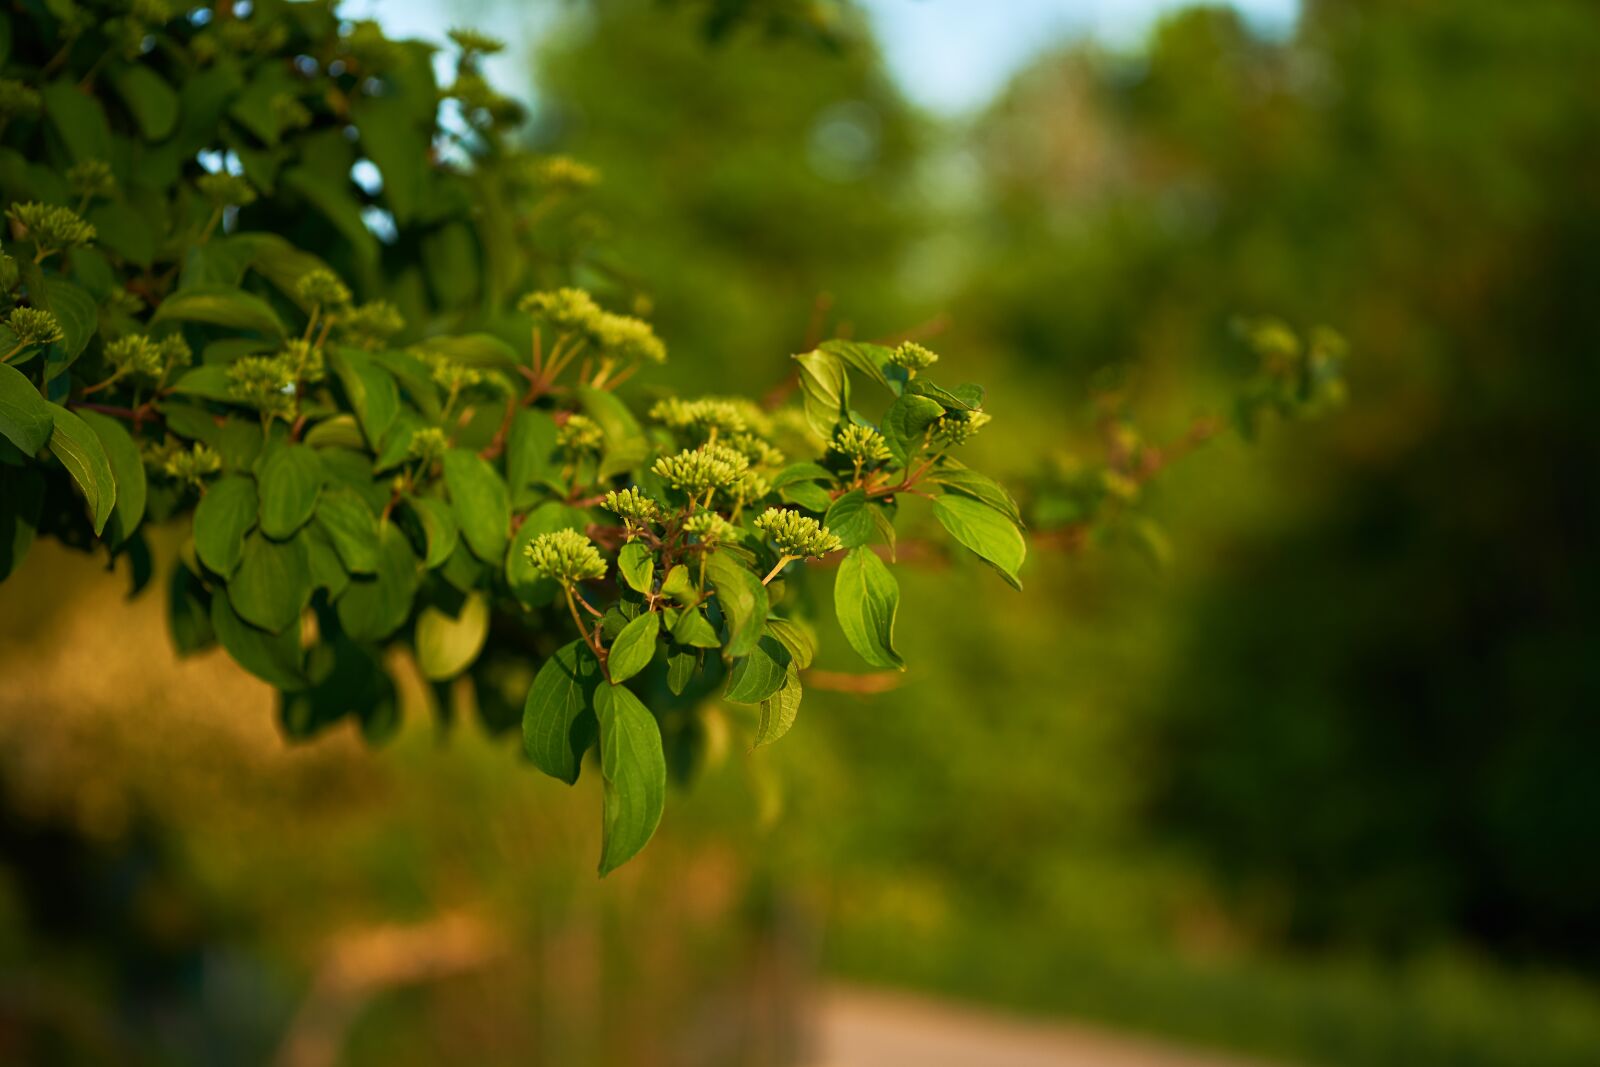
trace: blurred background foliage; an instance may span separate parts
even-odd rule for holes
[[[985,109],[960,121],[918,113],[886,73],[863,20],[831,6],[825,35],[731,5],[610,2],[566,9],[530,73],[533,145],[593,162],[605,177],[589,199],[599,236],[577,279],[636,291],[674,351],[661,382],[711,391],[783,389],[787,354],[833,332],[880,340],[915,333],[966,378],[992,382],[980,463],[1038,491],[1097,461],[1095,421],[1109,390],[1144,440],[1179,440],[1197,417],[1226,413],[1250,359],[1229,328],[1239,314],[1335,324],[1350,340],[1350,408],[1321,422],[1269,427],[1257,445],[1222,435],[1140,491],[1145,538],[1040,539],[1018,598],[966,565],[906,569],[902,647],[915,670],[887,693],[812,693],[785,742],[751,756],[725,709],[705,709],[705,773],[640,860],[604,885],[590,879],[586,785],[573,794],[504,758],[515,742],[437,726],[417,685],[400,739],[375,755],[344,734],[295,749],[276,735],[267,693],[211,660],[173,665],[150,600],[104,605],[121,580],[61,555],[0,591],[0,968],[0,1058],[21,1062],[239,1062],[335,1037],[347,1062],[790,1063],[818,976],[875,980],[1118,1023],[1313,1064],[1592,1064],[1600,1052],[1600,804],[1594,481],[1600,161],[1600,11],[1585,0],[1406,2],[1307,2],[1291,37],[1265,39],[1224,8],[1175,13],[1136,49],[1070,41],[1042,54]],[[424,934],[422,973],[363,984],[352,977],[398,922]],[[22,611],[49,588],[79,591],[40,628]],[[629,1033],[598,1023],[627,1003]]]

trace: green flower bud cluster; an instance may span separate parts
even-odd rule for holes
[[[143,457],[147,467],[169,479],[186,483],[198,489],[203,486],[205,477],[221,472],[221,455],[201,442],[187,448],[178,440],[169,438],[158,444],[147,449]]]
[[[757,528],[767,533],[773,545],[782,555],[800,558],[819,558],[842,548],[842,542],[825,527],[815,520],[796,511],[774,507],[766,510],[755,522]]]
[[[568,287],[555,290],[530,292],[522,297],[518,304],[518,310],[542,320],[562,333],[581,333],[587,331],[591,323],[602,312],[589,293],[580,289]]]
[[[921,345],[907,340],[891,352],[889,359],[892,364],[913,372],[926,369],[938,361],[940,357],[935,353]]]
[[[46,345],[61,339],[64,335],[57,318],[50,311],[29,307],[16,307],[7,315],[6,324],[15,335],[20,346]]]
[[[326,370],[323,350],[303,339],[293,339],[288,342],[279,357],[285,364],[291,375],[292,380],[297,382],[316,383],[322,381],[326,375]]]
[[[0,117],[5,119],[36,114],[41,106],[41,98],[38,92],[15,79],[0,79]]]
[[[486,379],[485,372],[438,353],[426,353],[423,360],[429,365],[431,376],[435,383],[452,395],[483,384]]]
[[[397,308],[391,302],[379,300],[366,303],[347,310],[337,317],[336,327],[342,339],[358,347],[369,348],[380,347],[405,328],[405,322]]]
[[[981,411],[952,411],[934,422],[931,439],[940,447],[952,447],[962,445],[991,420],[991,416]]]
[[[664,343],[657,337],[649,323],[634,317],[606,312],[602,312],[590,325],[590,340],[605,354],[625,362],[662,364],[666,361],[667,353]]]
[[[684,521],[683,526],[684,531],[697,536],[701,544],[714,545],[721,543],[733,528],[729,522],[719,514],[713,511],[700,511]]]
[[[312,124],[314,117],[311,111],[293,94],[286,92],[281,92],[273,95],[269,103],[270,112],[281,130],[304,129]]]
[[[101,160],[87,160],[70,166],[66,173],[67,182],[74,195],[85,200],[97,197],[108,197],[116,190],[116,181],[109,164]]]
[[[423,427],[414,432],[408,445],[407,455],[411,459],[429,464],[442,457],[449,447],[449,441],[445,431],[437,427]]]
[[[590,455],[599,453],[604,442],[604,434],[599,424],[589,417],[579,414],[571,414],[557,432],[556,443],[559,448],[576,455]]]
[[[293,413],[295,402],[293,368],[281,357],[247,356],[234,362],[228,369],[229,389],[230,396],[242,403],[255,408],[268,417],[287,417]]]
[[[870,427],[852,424],[841,429],[832,443],[832,449],[858,466],[875,466],[889,460],[892,455],[882,434]]]
[[[600,172],[595,168],[566,156],[557,155],[531,161],[528,167],[528,174],[534,185],[554,191],[568,193],[578,192],[592,187],[600,181]]]
[[[216,208],[247,206],[257,200],[257,194],[247,179],[239,175],[219,171],[205,174],[196,179],[196,187],[204,198]]]
[[[506,45],[498,39],[470,28],[455,28],[448,31],[449,38],[464,53],[482,55],[492,55],[501,52]]]
[[[785,454],[762,438],[752,434],[747,433],[732,435],[726,439],[727,445],[746,456],[752,465],[779,466],[785,462]]]
[[[96,236],[96,229],[68,208],[35,202],[13,204],[7,211],[7,217],[26,232],[37,244],[42,254],[50,254],[90,243]]]
[[[602,506],[624,519],[627,524],[644,524],[657,521],[661,514],[661,506],[635,486],[621,491],[610,491],[606,495]]]
[[[683,451],[673,456],[659,458],[651,469],[672,487],[694,494],[709,488],[720,488],[731,484],[748,469],[749,461],[744,455],[725,446],[713,444]]]
[[[607,571],[607,565],[592,542],[583,535],[571,530],[563,530],[540,535],[524,549],[525,555],[537,575],[567,585],[586,580],[603,578]]]
[[[164,368],[163,356],[159,346],[149,338],[140,334],[129,334],[112,341],[105,346],[104,354],[106,362],[114,368],[118,375],[134,374],[152,378],[160,376]]]
[[[302,303],[315,305],[327,308],[342,308],[349,304],[352,298],[350,290],[336,274],[326,269],[318,268],[307,272],[296,282],[296,293]]]
[[[763,499],[772,491],[769,480],[754,471],[747,471],[733,483],[730,490],[736,502],[742,506]]]
[[[745,413],[736,401],[717,397],[707,397],[690,400],[674,397],[659,400],[649,411],[650,418],[676,431],[696,431],[703,435],[713,429],[726,434],[743,434],[748,428]]]

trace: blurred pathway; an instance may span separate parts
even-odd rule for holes
[[[954,1003],[903,993],[835,986],[824,991],[818,1005],[818,1052],[806,1067],[1122,1067],[1267,1067],[1259,1062],[1189,1051],[1159,1041],[1110,1033],[1076,1025],[1033,1021]]]

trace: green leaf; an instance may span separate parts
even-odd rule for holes
[[[50,451],[66,467],[88,502],[93,530],[96,536],[101,535],[113,509],[116,497],[116,484],[109,460],[99,438],[83,420],[65,408],[53,403],[48,405],[52,415],[52,427],[49,442]]]
[[[377,571],[378,537],[377,518],[357,492],[347,486],[334,486],[323,490],[316,507],[315,522],[326,534],[344,566],[350,573],[369,574]]]
[[[521,364],[516,350],[500,338],[488,333],[481,332],[462,335],[445,335],[426,338],[418,343],[417,347],[426,352],[447,356],[452,361],[483,369],[498,369],[515,371]]]
[[[167,321],[197,322],[237,329],[254,331],[280,340],[286,336],[284,327],[271,306],[259,298],[243,290],[225,286],[205,285],[174,292],[160,303],[151,319],[152,324]]]
[[[769,617],[767,625],[768,632],[782,642],[789,651],[797,667],[802,670],[811,666],[816,650],[816,640],[814,634],[808,628],[789,620],[776,617]]]
[[[178,656],[187,656],[216,644],[216,635],[210,619],[209,597],[201,581],[187,565],[179,561],[173,568],[169,586],[167,607],[168,629]]]
[[[175,128],[179,114],[179,103],[177,94],[169,84],[146,65],[120,66],[113,68],[111,79],[139,126],[146,140],[157,141],[165,139]]]
[[[601,428],[605,437],[605,448],[598,475],[598,480],[603,481],[638,466],[647,458],[649,451],[649,439],[625,404],[615,394],[580,385],[576,391],[585,411]]]
[[[112,160],[112,140],[109,125],[99,102],[93,95],[78,88],[73,79],[65,79],[43,87],[40,91],[45,113],[75,162]]]
[[[920,452],[928,427],[945,414],[945,409],[937,402],[927,397],[908,393],[897,398],[884,416],[882,430],[887,445],[901,466],[908,466],[912,458]]]
[[[1023,589],[1016,573],[1026,557],[1026,543],[1021,532],[1009,517],[977,499],[955,494],[945,494],[934,500],[934,514],[950,534],[996,569],[1017,591]]]
[[[982,390],[975,386],[961,386],[954,390],[947,390],[924,378],[918,377],[907,382],[905,389],[907,393],[930,398],[949,410],[968,411],[979,409],[982,402]]]
[[[428,155],[431,129],[427,120],[420,121],[417,113],[398,95],[377,96],[362,94],[350,110],[365,152],[379,168],[383,177],[382,197],[400,225],[410,221],[421,201],[430,169],[417,163]]]
[[[348,587],[335,604],[340,624],[350,638],[359,641],[381,641],[405,624],[420,578],[417,560],[407,539],[395,523],[380,523],[378,566],[374,576],[353,576]]]
[[[872,343],[834,339],[822,343],[819,348],[865,374],[874,381],[898,393],[906,376],[904,370],[894,365],[890,360],[893,349]]]
[[[305,445],[279,444],[272,447],[263,455],[257,467],[260,501],[259,517],[261,530],[269,537],[280,539],[288,538],[309,520],[315,511],[324,477],[323,467],[318,451]]]
[[[50,406],[27,378],[13,367],[0,362],[0,431],[18,450],[31,457],[38,453],[50,439],[53,420]]]
[[[228,475],[209,485],[196,508],[193,519],[193,531],[196,553],[207,568],[225,578],[230,577],[239,564],[245,537],[257,522],[258,500],[255,480],[241,475]]]
[[[846,548],[855,548],[868,543],[876,526],[872,513],[874,509],[863,490],[858,488],[849,491],[833,501],[826,514],[822,524],[838,538]]]
[[[799,364],[799,381],[802,393],[806,418],[811,429],[824,440],[831,440],[839,421],[848,419],[849,401],[849,381],[844,365],[838,357],[820,350],[793,357]]]
[[[304,675],[299,621],[277,634],[271,634],[250,625],[238,617],[226,596],[214,595],[211,599],[211,624],[220,643],[239,664],[257,677],[286,691],[294,691],[306,688],[309,682]]]
[[[649,664],[654,655],[656,642],[660,632],[661,616],[659,612],[647,611],[627,623],[612,643],[607,659],[607,667],[613,684],[620,684],[637,674]]]
[[[869,547],[861,546],[848,553],[838,569],[835,586],[835,611],[845,637],[855,651],[872,666],[904,670],[904,663],[894,648],[894,628],[899,599],[898,585],[888,568]]]
[[[314,589],[325,589],[330,602],[336,601],[349,585],[350,575],[327,534],[321,526],[314,522],[301,529],[295,538],[306,540],[309,566]]]
[[[835,480],[835,474],[817,463],[806,461],[789,465],[775,475],[770,482],[771,488],[775,490],[797,483],[811,481],[822,481],[831,482]]]
[[[304,443],[314,448],[341,448],[359,451],[368,448],[368,443],[355,416],[341,413],[321,420],[310,427],[303,436]]]
[[[192,396],[225,403],[239,403],[234,394],[227,367],[220,365],[201,365],[187,370],[171,385],[171,393],[183,396]]]
[[[697,650],[681,646],[674,642],[669,645],[667,658],[668,668],[667,680],[669,691],[675,695],[683,695],[699,666],[701,656]]]
[[[714,588],[729,626],[728,653],[735,657],[747,655],[755,648],[761,636],[768,609],[767,591],[754,574],[725,551],[718,551],[706,557],[706,574]]]
[[[443,681],[457,676],[476,660],[487,638],[489,621],[488,599],[482,593],[472,593],[465,598],[459,614],[452,616],[431,604],[419,613],[415,629],[415,647],[419,668],[424,677],[433,681]]]
[[[446,502],[437,498],[408,496],[405,500],[408,512],[415,518],[421,530],[425,547],[423,564],[426,569],[432,570],[444,564],[455,551],[459,541],[459,530],[454,513]]]
[[[952,461],[947,460],[929,474],[929,479],[947,490],[978,500],[1003,514],[1019,527],[1023,525],[1022,515],[1016,502],[1009,492],[998,482],[974,470],[961,466],[948,466]]]
[[[618,571],[628,585],[636,591],[647,595],[651,593],[654,574],[654,556],[648,547],[640,541],[636,540],[624,544],[619,551],[617,559]]]
[[[273,633],[278,633],[297,621],[310,600],[313,584],[306,541],[298,537],[282,542],[274,541],[257,532],[247,536],[237,570],[227,582],[227,595],[235,611],[245,621]]]
[[[783,687],[786,675],[793,661],[791,654],[783,643],[775,637],[769,634],[761,637],[755,649],[746,656],[735,659],[730,672],[728,686],[724,696],[730,703],[755,704],[766,700]]]
[[[97,412],[83,410],[80,415],[98,437],[110,463],[116,485],[116,497],[110,522],[112,546],[123,544],[138,527],[144,515],[147,497],[147,484],[145,468],[138,447],[128,432],[118,420]]]
[[[334,347],[328,354],[328,364],[335,372],[365,435],[369,447],[376,453],[384,436],[400,410],[399,390],[393,378],[383,369],[358,350]]]
[[[681,644],[696,648],[716,648],[721,646],[721,641],[715,629],[698,607],[684,608],[673,621],[671,627],[672,638]]]
[[[534,764],[546,774],[570,784],[575,783],[579,775],[582,755],[594,741],[596,730],[595,718],[590,706],[592,693],[600,676],[598,663],[583,641],[575,641],[562,647],[540,667],[525,701],[523,721],[524,749]]]
[[[802,689],[798,669],[792,662],[786,671],[783,685],[778,691],[760,703],[760,715],[752,747],[759,747],[776,741],[787,733],[796,719],[802,695]]]
[[[334,227],[357,260],[366,264],[374,263],[378,258],[379,248],[377,240],[367,228],[359,204],[351,194],[353,187],[348,179],[334,180],[316,172],[309,167],[301,166],[285,171],[281,179],[282,186],[297,193]]]
[[[666,781],[665,757],[659,727],[653,715],[626,687],[601,684],[595,689],[594,704],[598,725],[604,786],[602,851],[598,870],[602,878],[639,852],[653,835],[664,810]]]
[[[688,568],[679,563],[671,568],[663,580],[660,592],[664,596],[669,598],[681,605],[693,604],[698,598],[698,593],[689,574]]]
[[[544,483],[559,476],[559,464],[556,455],[557,426],[546,412],[530,408],[520,408],[513,419],[507,438],[506,459],[507,481],[515,507],[523,500],[523,492],[535,483]]]
[[[444,481],[463,537],[475,556],[487,563],[500,563],[505,557],[510,519],[510,503],[507,488],[497,471],[476,453],[459,448],[450,450],[443,458]]]
[[[780,491],[780,496],[785,502],[792,503],[806,510],[820,515],[826,513],[832,504],[832,499],[828,491],[821,486],[811,482],[799,482],[788,485]]]
[[[62,329],[63,337],[58,344],[66,357],[65,361],[56,365],[58,369],[47,373],[46,377],[53,377],[73,361],[84,349],[98,329],[98,309],[94,297],[84,289],[62,278],[50,277],[44,280],[42,288],[43,297],[38,303],[55,315]]]

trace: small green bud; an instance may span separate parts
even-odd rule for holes
[[[755,522],[756,527],[766,533],[780,554],[800,558],[819,558],[842,548],[842,542],[825,527],[815,520],[796,511],[774,507],[766,510]]]
[[[147,466],[169,479],[186,483],[198,489],[203,486],[205,478],[221,471],[221,459],[218,453],[203,443],[196,443],[188,449],[175,439],[166,439],[160,444],[149,449],[144,456]]]
[[[890,362],[899,367],[912,371],[923,370],[937,362],[940,357],[934,352],[915,342],[908,341],[903,343],[890,353]]]
[[[525,548],[525,554],[537,575],[569,585],[580,581],[603,578],[607,571],[607,565],[590,539],[572,530],[562,530],[541,535]]]
[[[860,466],[874,466],[887,461],[892,455],[882,434],[870,427],[853,424],[840,429],[832,444],[832,449]]]
[[[747,429],[747,415],[737,401],[725,398],[707,397],[690,400],[674,397],[669,397],[657,402],[648,413],[651,419],[678,431],[696,431],[703,435],[713,429],[726,434],[743,434]]]
[[[753,434],[746,433],[732,435],[726,439],[728,446],[744,454],[752,465],[762,465],[772,467],[781,466],[785,460],[784,453],[760,437]]]
[[[336,309],[343,308],[351,302],[351,292],[338,276],[329,270],[318,268],[307,272],[296,282],[296,291],[302,303],[318,305],[325,308]]]
[[[116,190],[116,181],[109,164],[101,160],[85,160],[68,168],[66,175],[69,186],[75,195],[83,199],[110,196]]]
[[[598,454],[604,442],[604,434],[599,424],[586,416],[574,413],[570,415],[557,431],[556,442],[559,448],[575,454]]]
[[[196,186],[203,197],[216,208],[248,206],[258,198],[256,192],[247,179],[239,175],[219,171],[202,175],[196,179]]]
[[[173,372],[191,365],[193,358],[192,350],[181,333],[172,332],[155,343],[162,362],[163,376],[169,376]]]
[[[518,304],[518,310],[542,320],[562,333],[585,332],[594,320],[603,313],[590,294],[583,290],[569,287],[555,290],[530,292],[522,297]]]
[[[771,492],[770,481],[754,471],[747,471],[733,483],[730,491],[737,502],[742,505],[747,505],[765,497]]]
[[[65,336],[56,317],[50,311],[29,307],[16,307],[7,315],[6,324],[16,336],[19,343],[26,346],[51,344]]]
[[[90,243],[96,236],[96,229],[68,208],[33,202],[13,204],[7,211],[7,217],[26,232],[45,254],[50,254]]]
[[[629,523],[647,523],[655,521],[660,517],[661,511],[660,506],[635,486],[621,491],[611,491],[606,494],[603,506]]]
[[[321,381],[326,377],[325,359],[322,349],[303,339],[293,339],[287,342],[279,356],[290,373],[292,380],[297,382],[316,383]]]

